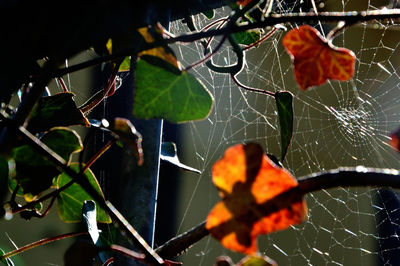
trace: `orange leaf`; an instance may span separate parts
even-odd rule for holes
[[[253,1],[254,0],[238,0],[236,1],[238,5],[243,6],[244,6]]]
[[[390,142],[391,146],[399,152],[400,152],[400,128],[399,128],[391,134],[391,138]]]
[[[218,161],[213,165],[212,172],[213,181],[220,193],[222,200],[212,209],[207,218],[206,226],[207,230],[227,248],[247,254],[255,254],[257,251],[257,236],[261,234],[266,234],[285,229],[290,226],[301,223],[306,218],[307,208],[304,200],[293,203],[289,208],[281,209],[275,212],[264,215],[263,212],[262,204],[289,189],[297,186],[297,181],[285,170],[275,165],[263,152],[262,148],[257,144],[250,144],[244,145],[240,144],[227,149],[223,158]]]
[[[344,81],[348,80],[353,76],[354,72],[355,54],[348,49],[335,47],[332,43],[327,40],[315,29],[308,25],[304,25],[292,30],[285,35],[283,39],[283,44],[293,61],[296,80],[299,86],[303,91],[310,87],[320,85],[324,83],[329,79]]]

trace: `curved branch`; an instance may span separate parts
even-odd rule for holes
[[[92,66],[100,64],[105,62],[112,61],[140,52],[140,51],[154,48],[167,44],[183,42],[191,42],[202,39],[221,35],[225,35],[229,33],[234,33],[259,28],[263,28],[283,23],[304,23],[312,21],[334,22],[343,21],[350,24],[373,20],[395,19],[400,17],[400,9],[391,9],[389,10],[379,10],[356,12],[358,11],[340,12],[323,12],[316,14],[314,12],[308,13],[272,14],[263,21],[242,25],[232,25],[219,29],[209,30],[204,32],[200,32],[185,34],[179,36],[166,39],[162,42],[157,41],[147,45],[139,49],[133,48],[124,49],[114,54],[96,58],[76,65],[54,71],[52,77],[58,77]]]
[[[393,169],[386,169],[368,168],[361,166],[353,168],[348,167],[317,173],[302,177],[298,181],[298,186],[281,193],[275,197],[259,205],[258,210],[262,210],[262,214],[266,216],[281,209],[286,208],[295,202],[301,200],[303,196],[311,192],[338,187],[390,187],[400,189],[400,171]],[[180,254],[202,238],[208,235],[209,231],[205,227],[205,221],[190,230],[168,241],[155,250],[161,255],[167,257],[172,257]],[[228,221],[218,226],[226,226]]]

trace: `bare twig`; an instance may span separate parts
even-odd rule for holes
[[[140,236],[126,220],[120,215],[116,209],[111,207],[111,203],[105,201],[104,199],[91,185],[84,175],[76,172],[71,168],[67,166],[66,161],[50,149],[43,143],[23,127],[19,126],[17,131],[29,145],[48,159],[59,171],[64,172],[68,175],[84,189],[110,216],[114,223],[134,246],[146,255],[145,262],[156,265],[160,265],[165,261],[157,254],[154,251]]]
[[[53,237],[43,239],[29,244],[12,251],[4,254],[0,256],[0,260],[3,260],[31,249],[40,246],[59,240],[65,239],[68,238],[75,237],[87,234],[89,233],[85,231],[86,232],[74,232],[61,235]]]
[[[400,174],[398,170],[390,169],[385,169],[367,168],[361,166],[354,168],[341,168],[329,171],[314,174],[302,177],[298,181],[298,186],[281,193],[272,199],[260,204],[257,209],[265,216],[284,208],[288,207],[292,204],[299,201],[307,194],[311,192],[338,187],[385,187],[400,188]],[[184,251],[202,238],[208,235],[209,231],[205,227],[205,221],[190,230],[170,240],[155,250],[164,257],[172,257],[177,255]],[[230,220],[217,227],[226,227]]]
[[[53,77],[58,77],[96,65],[106,62],[114,61],[133,54],[136,54],[141,51],[161,46],[167,44],[183,42],[191,42],[220,35],[224,35],[259,28],[264,28],[266,27],[284,23],[308,23],[312,21],[333,22],[343,21],[347,24],[352,24],[367,21],[376,20],[393,19],[400,18],[400,9],[388,9],[384,10],[363,11],[333,12],[322,12],[315,15],[315,12],[305,13],[271,14],[265,20],[254,23],[251,23],[243,25],[230,25],[222,28],[200,32],[185,34],[163,40],[163,42],[159,41],[147,44],[139,49],[136,47],[124,49],[111,55],[100,57],[75,65],[65,68],[59,69],[53,72]]]

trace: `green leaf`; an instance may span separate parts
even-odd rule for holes
[[[81,111],[77,108],[73,99],[74,94],[70,92],[65,92],[50,96],[40,98],[34,109],[31,117],[28,123],[27,129],[32,133],[43,132],[48,130],[53,127],[63,126],[80,125],[88,126],[90,124]]]
[[[238,266],[277,266],[277,263],[268,257],[267,256],[259,255],[255,255],[251,256],[249,255],[242,259],[237,265]]]
[[[16,179],[12,178],[11,177],[8,181],[8,186],[10,191],[13,192],[17,185],[18,184]],[[25,194],[24,193],[21,187],[19,187],[19,188],[16,195],[21,197]]]
[[[189,73],[183,72],[179,75],[163,68],[152,64],[142,59],[137,62],[135,74],[136,76],[136,84],[134,102],[134,108],[133,112],[135,117],[147,119],[152,118],[162,118],[177,123],[203,119],[208,116],[212,108],[213,100],[212,96],[202,83]]]
[[[69,187],[61,192],[57,198],[58,202],[58,209],[59,217],[65,222],[80,222],[82,219],[82,207],[85,201],[94,199],[78,184],[74,183]],[[105,223],[111,223],[111,219],[108,215],[103,209],[99,207],[98,203],[96,201],[97,209],[98,209],[96,217],[98,222]],[[90,184],[94,187],[97,192],[103,195],[100,187],[94,175],[89,168],[85,173],[86,178],[88,179]],[[58,187],[62,187],[68,183],[73,179],[63,172],[58,178]],[[69,166],[73,169],[78,172],[79,170],[79,165],[76,163],[74,163]]]
[[[260,40],[261,35],[260,31],[256,30],[250,30],[252,31],[248,31],[238,32],[233,34],[234,38],[238,44],[249,45],[254,43]]]
[[[130,70],[131,60],[131,56],[126,56],[128,57],[125,57],[123,61],[119,67],[119,72],[126,72]]]
[[[27,200],[33,200],[34,196],[47,189],[52,185],[53,177],[57,176],[59,172],[55,167],[34,149],[28,145],[22,145],[12,150],[12,156],[16,164],[16,174],[15,179],[22,188]],[[72,153],[82,150],[82,144],[80,139],[76,132],[67,128],[54,128],[42,137],[41,141],[65,160],[69,162]],[[11,183],[11,187],[16,186]]]
[[[80,152],[83,148],[83,146],[79,135],[74,131],[68,128],[58,127],[53,128],[41,138],[41,141],[63,158],[65,161],[69,162],[72,153]]]
[[[208,18],[208,19],[212,19],[214,16],[214,10],[212,9],[208,9],[210,10],[202,11],[202,14]]]
[[[275,98],[278,112],[281,132],[281,162],[283,162],[285,157],[292,138],[293,130],[293,96],[290,92],[286,91],[277,91],[275,94]]]
[[[14,265],[13,261],[9,258],[4,259],[2,258],[1,257],[1,262],[5,265],[10,266],[14,266]],[[0,257],[4,255],[5,253],[1,248],[0,251]]]
[[[172,142],[163,142],[161,148],[160,159],[164,161],[168,162],[184,170],[194,172],[200,174],[202,172],[194,168],[188,166],[180,162],[179,157],[178,159],[177,153],[176,144]]]

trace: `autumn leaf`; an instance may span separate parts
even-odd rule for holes
[[[181,71],[181,66],[173,52],[168,46],[162,46],[142,51],[137,55],[140,57],[146,55],[156,57],[163,60],[167,62],[177,69]],[[145,27],[139,28],[138,31],[141,35],[145,41],[145,42],[150,43],[157,41],[157,39],[161,40],[164,30],[160,24],[156,24],[153,28]]]
[[[292,30],[285,35],[283,39],[283,44],[292,59],[294,66],[295,77],[299,87],[303,90],[313,86],[317,86],[325,83],[328,79],[344,81],[348,80],[353,77],[354,71],[355,56],[353,52],[347,49],[335,47],[331,42],[327,40],[315,29],[308,25],[304,25]]]
[[[390,143],[393,148],[399,152],[400,152],[400,128],[399,128],[391,134],[391,138]]]
[[[241,6],[244,6],[253,1],[254,0],[237,0],[236,3]]]
[[[299,224],[306,218],[307,208],[304,200],[294,203],[288,207],[263,216],[262,204],[289,189],[297,186],[297,181],[285,169],[277,167],[263,152],[262,148],[257,144],[251,144],[244,145],[240,144],[227,149],[223,157],[213,165],[212,172],[213,182],[218,189],[222,198],[220,202],[216,204],[207,217],[206,227],[213,236],[220,241],[222,245],[229,249],[247,254],[255,254],[257,250],[257,235],[266,234],[285,229],[292,225]]]

